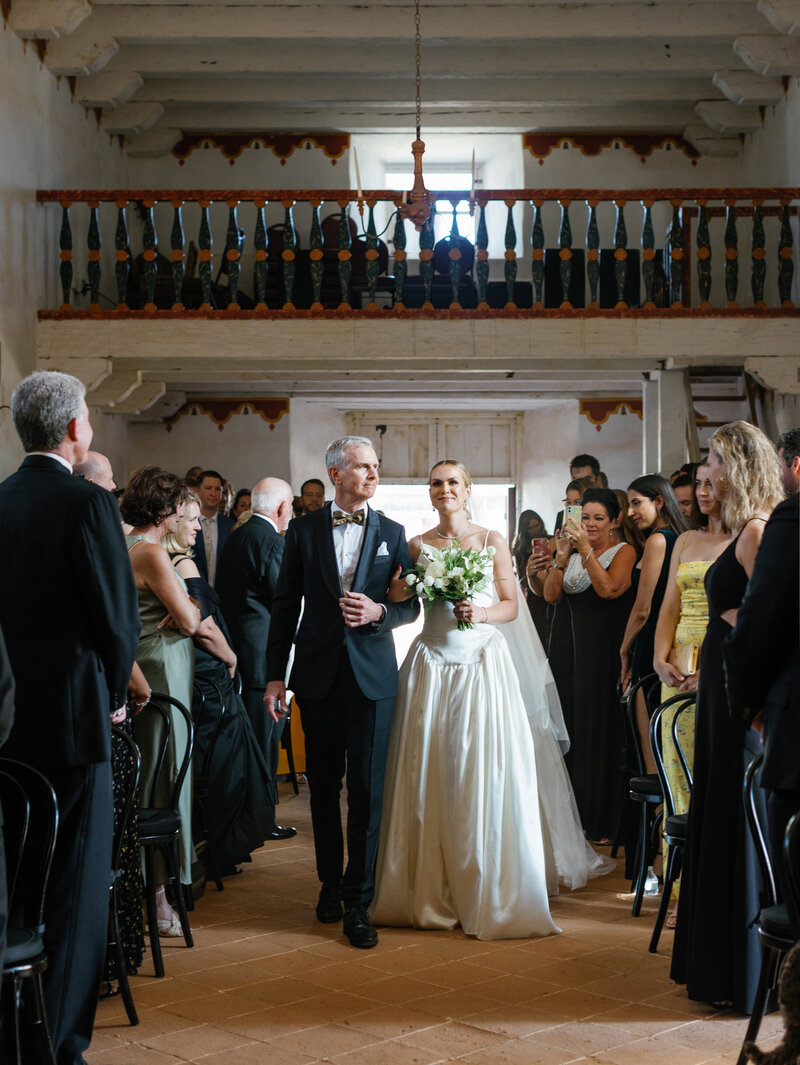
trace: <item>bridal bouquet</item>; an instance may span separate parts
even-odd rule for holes
[[[447,601],[455,602],[472,598],[474,594],[484,589],[490,581],[486,571],[495,553],[495,548],[489,545],[485,551],[474,549],[463,549],[457,539],[449,546],[441,551],[425,543],[415,566],[404,574],[405,581],[414,592],[428,602]],[[473,622],[459,620],[458,629],[463,630],[474,628]]]

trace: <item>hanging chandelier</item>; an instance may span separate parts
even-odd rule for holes
[[[431,216],[431,194],[425,187],[422,170],[422,156],[425,150],[425,145],[421,138],[421,85],[420,62],[421,43],[420,24],[420,0],[415,0],[415,93],[416,115],[416,138],[410,147],[414,161],[414,177],[413,186],[406,199],[405,193],[399,209],[400,215],[414,224],[416,230],[420,230]]]

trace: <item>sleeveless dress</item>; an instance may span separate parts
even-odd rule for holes
[[[693,791],[689,811],[688,830],[671,971],[672,980],[686,984],[690,999],[708,1002],[732,1001],[739,1012],[750,1013],[760,970],[760,955],[754,923],[760,909],[758,894],[760,886],[757,860],[745,823],[742,793],[744,771],[760,747],[760,735],[730,716],[724,681],[722,648],[725,638],[733,629],[720,615],[740,605],[749,579],[735,554],[738,535],[706,572],[705,584],[709,609],[709,621],[703,646],[697,704]]]
[[[671,528],[663,528],[655,531],[652,535],[662,535],[666,542],[665,553],[658,580],[653,592],[648,618],[635,639],[632,650],[632,682],[636,683],[640,679],[653,673],[654,645],[655,634],[659,613],[666,589],[672,553],[678,534]],[[636,565],[632,571],[632,595],[636,597],[641,571]]]
[[[460,924],[465,932],[483,940],[521,938],[550,935],[559,931],[550,916],[534,747],[515,669],[502,634],[491,624],[476,624],[473,629],[459,631],[451,603],[437,602],[427,606],[423,631],[412,645],[401,668],[388,757],[373,917],[377,924],[449,930]],[[479,607],[493,605],[492,585],[472,598]]]
[[[168,610],[158,597],[149,589],[139,589],[137,593],[142,628],[135,658],[153,691],[165,693],[180,701],[187,709],[191,709],[194,662],[193,641],[175,630],[157,629]],[[134,721],[135,738],[142,755],[141,794],[148,794],[153,781],[155,753],[161,722],[156,714],[148,713]],[[185,778],[179,798],[179,807],[182,823],[179,839],[180,879],[183,884],[192,884],[191,865],[195,858],[192,842],[192,775],[190,769]],[[184,718],[170,708],[172,727],[168,754],[170,774],[173,780],[188,740]],[[126,540],[129,551],[146,537],[127,535]],[[159,803],[167,803],[169,799],[168,788],[156,797]],[[185,593],[187,585],[176,571],[175,576]]]

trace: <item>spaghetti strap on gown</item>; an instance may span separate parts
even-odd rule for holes
[[[508,644],[498,627],[477,623],[473,629],[459,631],[451,603],[437,602],[427,607],[423,631],[411,647],[401,669],[388,758],[373,916],[377,924],[438,929],[461,928],[482,940],[544,936],[558,932],[548,910],[548,879],[554,892],[560,879],[574,887],[606,868],[582,837],[559,743],[552,729],[542,725],[547,687],[555,690],[538,638],[522,603],[532,641],[536,640],[545,666],[537,674],[539,708],[530,716]],[[492,606],[492,586],[473,597],[478,606]],[[547,774],[548,786],[536,785],[540,774]],[[534,750],[534,735],[543,739]]]

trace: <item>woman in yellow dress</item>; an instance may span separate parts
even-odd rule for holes
[[[679,536],[673,550],[667,586],[658,620],[654,643],[654,669],[662,681],[661,698],[662,703],[680,692],[696,692],[699,673],[684,675],[667,660],[673,647],[693,644],[700,651],[708,623],[708,605],[704,584],[706,571],[730,542],[730,534],[722,524],[720,502],[716,499],[708,467],[698,466],[695,482],[695,506],[692,514],[693,528]],[[662,715],[661,726],[665,770],[676,804],[676,814],[688,811],[690,794],[672,739],[672,724],[677,707]],[[682,713],[678,729],[682,749],[691,769],[694,753],[694,708],[690,707]],[[673,884],[672,898],[677,901],[680,879]],[[667,918],[667,927],[674,927],[674,912]]]

